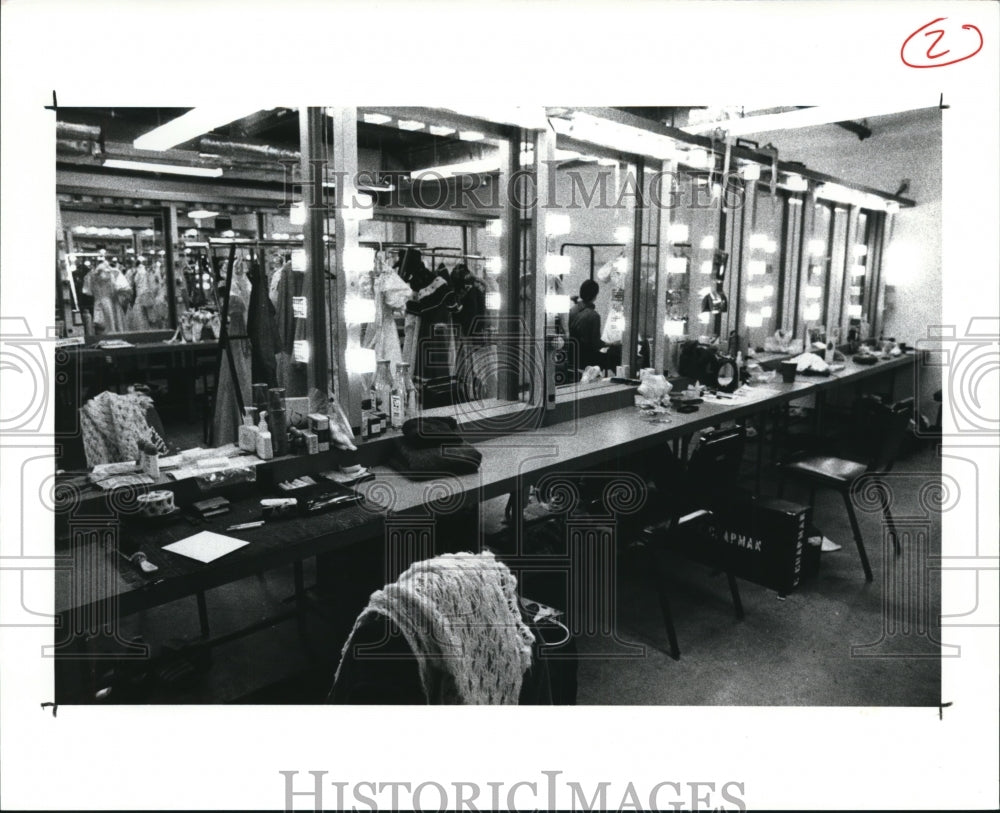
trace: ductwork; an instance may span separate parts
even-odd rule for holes
[[[271,146],[219,140],[211,137],[204,137],[199,140],[199,152],[215,154],[238,159],[242,157],[253,158],[267,162],[279,163],[284,162],[299,162],[301,158],[300,152]]]
[[[101,141],[101,128],[98,126],[79,124],[61,121],[57,121],[56,128],[57,139],[75,140],[79,141],[84,140],[97,141]]]

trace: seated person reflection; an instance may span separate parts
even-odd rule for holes
[[[580,286],[579,299],[569,312],[569,332],[571,339],[575,340],[577,357],[574,367],[581,371],[590,366],[599,366],[603,368],[607,367],[607,359],[601,351],[606,345],[601,338],[601,318],[595,308],[595,301],[600,289],[598,283],[592,280],[586,280]]]

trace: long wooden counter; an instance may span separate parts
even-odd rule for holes
[[[90,516],[68,521],[72,538],[66,554],[56,558],[55,611],[67,624],[76,613],[90,617],[114,601],[121,616],[158,605],[257,573],[369,540],[382,540],[387,519],[405,521],[405,517],[449,513],[465,501],[476,503],[522,489],[550,473],[582,471],[653,450],[708,427],[756,414],[808,395],[858,383],[914,365],[912,354],[863,367],[848,361],[843,371],[828,377],[801,377],[792,384],[774,383],[752,387],[746,396],[735,398],[707,397],[697,412],[688,414],[669,413],[669,423],[653,422],[634,407],[583,417],[522,433],[475,442],[483,456],[480,472],[463,476],[445,475],[435,480],[414,481],[386,466],[375,467],[376,478],[358,487],[367,500],[359,506],[314,517],[272,520],[260,528],[229,533],[251,544],[207,565],[161,550],[164,545],[205,529],[225,533],[228,526],[258,518],[260,493],[249,494],[245,500],[234,501],[230,512],[195,527],[183,519],[162,528],[133,520]],[[119,554],[118,549],[143,551],[160,570],[146,577]]]

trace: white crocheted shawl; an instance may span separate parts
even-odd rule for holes
[[[521,619],[516,593],[516,579],[504,563],[496,561],[491,552],[448,554],[414,564],[395,582],[372,594],[365,610],[360,615],[342,653],[347,654],[357,628],[372,615],[385,616],[398,626],[416,657],[424,693],[429,703],[458,704],[518,704],[524,671],[531,665],[533,634]]]

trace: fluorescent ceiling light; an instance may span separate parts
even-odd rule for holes
[[[384,114],[376,113],[363,113],[363,119],[367,124],[380,125],[386,124],[392,121],[392,117]]]
[[[262,109],[258,106],[249,107],[243,106],[215,106],[195,108],[135,139],[132,145],[137,149],[161,151],[177,146],[222,126],[250,115]]]
[[[399,120],[397,126],[401,129],[407,131],[413,131],[420,130],[426,127],[426,123],[416,120]]]
[[[429,131],[432,135],[439,136],[445,136],[450,135],[456,132],[457,128],[439,125],[432,125],[429,127]]]
[[[459,139],[467,141],[478,141],[483,140],[485,136],[483,132],[468,130],[470,131],[459,131]]]
[[[862,100],[847,104],[823,105],[785,112],[696,124],[683,128],[686,132],[693,133],[709,132],[719,128],[734,136],[767,131],[800,128],[845,121],[852,121],[937,106],[939,101],[925,96],[901,100],[898,96],[880,101]]]
[[[214,168],[167,164],[117,159],[105,159],[103,166],[109,168],[160,173],[186,175],[200,177],[220,177],[223,173],[222,168]]]
[[[198,220],[214,218],[219,214],[218,212],[202,209],[188,211],[188,217]]]

